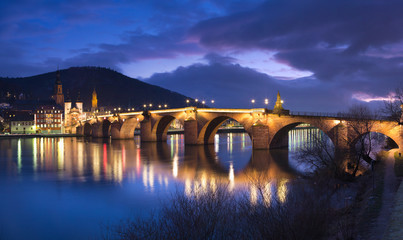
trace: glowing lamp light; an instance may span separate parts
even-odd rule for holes
[[[284,100],[281,100],[281,103],[284,103]]]
[[[148,106],[145,104],[142,106],[145,108]]]
[[[161,105],[158,105],[158,108],[161,108]]]
[[[202,104],[205,104],[205,101],[202,101]]]
[[[211,103],[214,104],[215,102],[215,100],[211,100]]]
[[[149,107],[152,107],[154,105],[150,104],[149,103]]]
[[[121,109],[119,106],[118,110],[120,111]]]
[[[195,102],[198,102],[200,100],[196,99],[195,98]]]
[[[253,100],[252,98],[251,103],[253,103],[254,105],[255,101],[254,98]]]
[[[164,106],[166,109],[168,107],[166,103]]]
[[[186,103],[189,103],[191,101],[188,99],[187,98]]]

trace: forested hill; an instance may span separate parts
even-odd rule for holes
[[[159,104],[166,104],[170,107],[184,107],[187,97],[175,92],[131,78],[113,70],[99,67],[71,67],[70,69],[60,70],[60,76],[63,87],[63,93],[66,95],[68,89],[70,97],[74,102],[79,91],[85,108],[90,108],[92,93],[95,87],[98,96],[98,105],[108,107],[134,107],[138,109],[145,104],[151,103],[155,106]],[[53,93],[54,85],[56,78],[56,71],[30,77],[18,78],[8,78],[0,77],[0,93],[4,97],[7,91],[17,95],[23,93],[28,99],[37,100],[47,100]]]

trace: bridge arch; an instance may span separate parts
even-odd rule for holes
[[[108,119],[104,119],[102,122],[102,137],[110,137],[111,135],[111,124],[112,124]]]
[[[83,135],[87,137],[91,136],[92,134],[92,127],[90,123],[86,122],[83,127]]]
[[[151,133],[155,136],[156,141],[165,141],[167,140],[167,136],[168,130],[171,124],[175,119],[179,120],[180,123],[183,127],[184,123],[184,122],[179,119],[175,118],[175,117],[170,115],[166,115],[159,119],[154,125]]]
[[[391,139],[392,139],[395,144],[398,147],[396,148],[400,148],[403,147],[399,145],[398,137],[394,136],[387,131],[383,131],[380,129],[375,130],[377,131],[367,131],[361,134],[357,134],[352,140],[350,145],[352,149],[355,149],[355,145],[357,144],[358,140],[364,137],[368,134],[374,133],[378,133],[390,138]]]
[[[205,144],[213,144],[215,135],[220,127],[221,125],[222,127],[223,123],[229,119],[233,119],[234,120],[243,126],[246,132],[248,133],[249,137],[251,137],[251,127],[246,124],[240,120],[233,117],[225,116],[217,116],[211,120],[206,123],[201,130],[199,134],[199,138],[198,142],[201,142]]]
[[[322,131],[331,141],[336,147],[333,131],[334,132],[335,130],[335,126],[330,126],[324,127],[324,125],[322,124],[316,124],[311,122],[305,121],[297,121],[295,122],[289,123],[283,126],[282,126],[275,131],[274,132],[271,138],[271,140],[269,140],[269,147],[270,149],[274,148],[278,148],[287,147],[288,145],[288,135],[289,131],[302,124],[307,124]]]

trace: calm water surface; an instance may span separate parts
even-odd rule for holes
[[[233,133],[217,134],[214,145],[204,146],[184,146],[183,135],[169,135],[167,143],[140,143],[138,136],[133,140],[115,140],[72,138],[42,138],[0,139],[0,239],[95,239],[100,237],[101,225],[113,223],[137,215],[143,215],[155,208],[174,191],[178,190],[188,194],[193,191],[207,189],[219,182],[228,181],[230,190],[246,186],[249,173],[262,172],[274,180],[270,183],[274,194],[280,200],[285,200],[296,171],[298,167],[293,157],[301,143],[307,140],[306,130],[293,130],[290,134],[290,144],[289,149],[270,151],[265,150],[253,151],[248,134]],[[248,189],[251,202],[256,201],[256,189]]]

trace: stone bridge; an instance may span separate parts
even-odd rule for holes
[[[187,107],[183,108],[122,113],[96,116],[83,122],[77,128],[77,134],[85,136],[100,137],[110,137],[114,139],[133,139],[135,128],[140,128],[141,141],[166,141],[168,129],[172,121],[176,118],[184,127],[184,134],[185,144],[190,145],[210,144],[214,143],[214,137],[219,127],[228,119],[233,119],[240,123],[251,138],[254,149],[264,149],[279,148],[288,146],[288,131],[303,123],[319,128],[331,139],[337,149],[344,149],[351,148],[361,136],[370,132],[376,132],[381,133],[393,139],[400,149],[403,149],[403,124],[394,121],[378,120],[367,120],[366,124],[370,124],[371,128],[357,132],[351,126],[360,120],[350,118],[294,115],[285,110],[276,113],[272,110],[263,108],[247,109],[228,109],[206,108]]]

